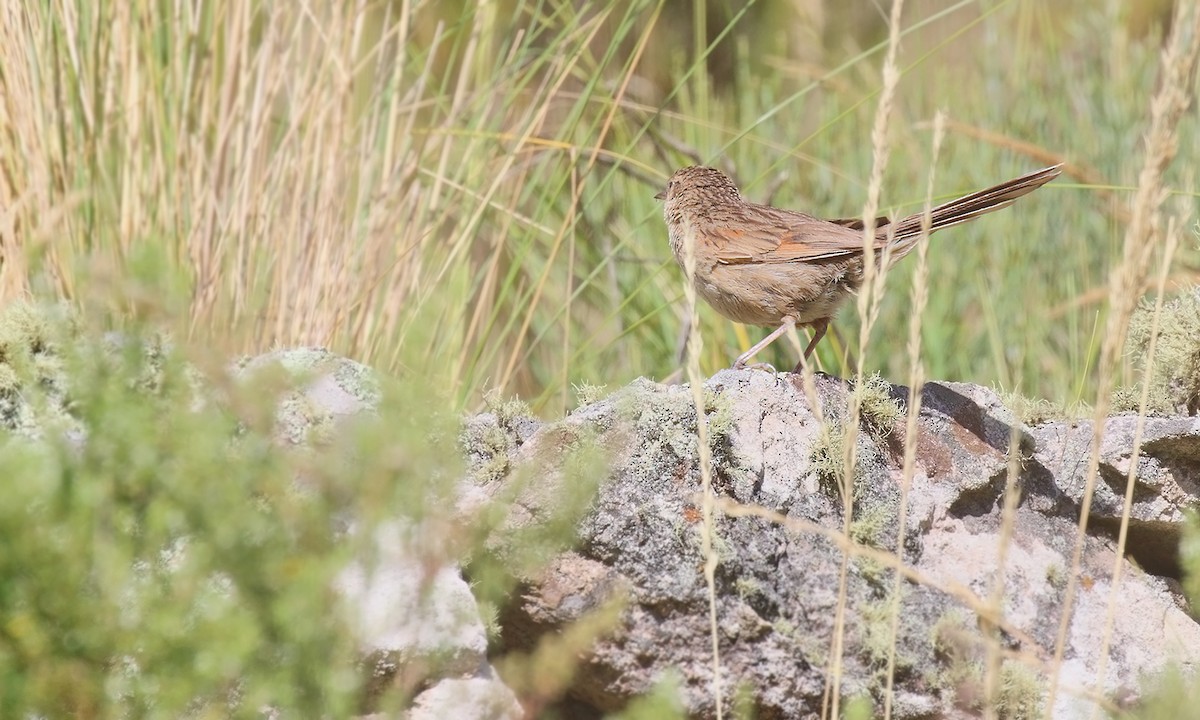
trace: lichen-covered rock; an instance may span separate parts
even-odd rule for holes
[[[81,425],[68,413],[68,386],[65,362],[60,345],[61,335],[73,329],[74,317],[64,306],[40,307],[24,302],[14,302],[0,309],[0,429],[33,439],[41,438],[49,425],[72,437],[82,433]]]
[[[235,376],[243,382],[262,382],[273,370],[281,373],[289,388],[278,400],[275,433],[278,439],[289,444],[318,443],[343,420],[364,413],[372,413],[378,405],[381,395],[378,381],[371,369],[359,363],[334,354],[323,348],[292,348],[278,350],[242,360],[235,366]]]
[[[1135,470],[1129,517],[1129,553],[1143,568],[1163,575],[1179,576],[1177,553],[1185,511],[1195,508],[1200,492],[1200,417],[1146,417]],[[1058,495],[1045,500],[1062,505],[1063,514],[1076,513],[1083,498],[1094,432],[1093,420],[1046,423],[1031,430],[1037,446],[1028,473],[1044,487],[1052,487]],[[1090,521],[1096,529],[1114,533],[1120,524],[1133,455],[1137,416],[1123,415],[1106,418],[1101,438],[1099,475],[1094,484]]]
[[[341,571],[336,586],[354,612],[351,624],[355,629],[363,654],[371,659],[378,675],[389,678],[400,675],[408,686],[414,686],[430,677],[451,677],[472,674],[486,659],[487,637],[474,597],[456,567],[449,565],[431,567],[414,547],[420,529],[395,521],[377,528],[375,540],[376,550],[370,562],[358,561]]]
[[[907,388],[874,389],[873,403],[893,402],[893,410],[865,408],[858,433],[844,427],[852,385],[817,375],[815,410],[795,376],[733,370],[719,372],[705,383],[705,409],[713,460],[713,488],[720,498],[767,511],[786,524],[751,514],[717,516],[716,615],[724,695],[743,691],[758,718],[817,718],[830,690],[835,638],[841,626],[840,696],[871,698],[881,710],[889,661],[895,664],[892,717],[951,718],[976,716],[985,699],[989,636],[998,638],[1002,652],[992,703],[1006,717],[1036,717],[1042,710],[1068,582],[1077,586],[1053,717],[1091,712],[1089,693],[1126,699],[1170,658],[1188,665],[1200,662],[1200,627],[1190,618],[1172,578],[1148,574],[1124,560],[1120,589],[1110,586],[1116,558],[1110,524],[1119,514],[1121,493],[1099,492],[1078,575],[1071,579],[1081,476],[1090,430],[1060,425],[1024,426],[989,389],[957,383],[928,383],[923,389],[914,475],[906,496],[901,490]],[[594,498],[576,528],[577,545],[526,580],[501,625],[508,648],[527,648],[616,597],[627,598],[619,628],[596,641],[570,691],[573,699],[601,712],[617,709],[673,672],[679,674],[684,705],[694,717],[714,715],[709,605],[701,547],[696,415],[688,388],[639,381],[557,423],[541,425],[507,452],[508,470],[487,480],[486,497],[500,497],[529,468],[552,468],[563,437],[591,432],[610,453]],[[1182,509],[1197,502],[1193,469],[1200,442],[1194,427],[1176,419],[1149,428],[1138,470],[1144,493],[1135,497],[1135,524],[1153,522],[1179,529]],[[519,523],[534,524],[554,514],[563,474],[537,470],[538,492],[516,491]],[[1130,434],[1120,418],[1104,434],[1105,479],[1127,467]],[[897,554],[908,569],[897,590],[890,566],[877,555],[845,557],[842,531],[859,545]],[[1129,535],[1129,554],[1161,552],[1145,526]],[[840,462],[851,434],[855,437],[855,465],[847,478]],[[1011,483],[1020,500],[1005,518],[1005,489]],[[1114,603],[1111,642],[1102,644],[1110,599]],[[852,515],[846,519],[843,488],[853,495]],[[998,596],[1000,616],[981,610]],[[907,522],[899,527],[903,497]]]
[[[461,718],[465,720],[520,720],[525,717],[525,712],[510,689],[489,671],[482,676],[469,678],[453,678],[441,680],[418,695],[406,717],[410,720],[445,720],[451,718]]]

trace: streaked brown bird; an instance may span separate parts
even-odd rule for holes
[[[794,372],[798,372],[819,343],[841,304],[858,291],[864,281],[862,218],[825,220],[803,213],[747,202],[731,180],[715,168],[694,166],[677,170],[656,198],[664,201],[664,214],[675,259],[684,268],[684,242],[694,232],[695,273],[694,284],[698,294],[722,315],[737,322],[772,328],[771,333],[736,359],[734,368],[744,368],[751,358],[794,326],[809,326],[815,332]],[[1060,175],[1061,163],[950,201],[931,209],[929,232],[963,223],[1005,207]],[[925,213],[916,213],[893,223],[886,216],[876,220],[875,250],[880,253],[890,245],[890,265],[909,254],[921,236]]]

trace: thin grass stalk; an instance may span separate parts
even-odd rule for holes
[[[382,335],[398,338],[390,358],[389,366],[394,366],[399,360],[404,344],[405,328],[401,311],[403,299],[416,294],[411,280],[420,276],[425,238],[421,232],[415,237],[407,238],[400,256],[401,262],[397,262],[388,273],[388,286],[391,290],[379,299],[379,313],[383,315],[380,330]],[[419,99],[424,97],[431,86],[430,80],[435,77],[435,63],[446,37],[445,22],[439,21],[435,27],[425,61],[410,95],[409,109],[399,135],[409,146],[414,155],[420,155],[420,149],[414,149],[417,123],[421,106]],[[411,209],[408,217],[416,217],[426,203],[417,200],[416,193],[418,186],[414,179],[405,207]],[[428,142],[427,136],[422,142]]]
[[[576,233],[573,229],[569,236],[567,260],[566,266],[568,270],[566,274],[566,301],[562,312],[568,319],[563,325],[563,334],[561,355],[562,361],[559,382],[561,389],[561,406],[564,412],[569,406],[570,372],[570,350],[572,323],[568,320],[571,316],[570,310],[574,295],[574,287],[576,255]],[[573,156],[569,171],[572,197],[581,197],[583,182]],[[569,208],[568,222],[574,229],[576,221],[577,203],[572,203]]]
[[[690,320],[687,345],[686,373],[696,415],[699,468],[701,479],[701,536],[702,554],[705,560],[704,573],[708,596],[712,667],[712,688],[717,720],[722,720],[724,714],[715,579],[715,573],[719,560],[714,541],[716,534],[712,485],[711,450],[705,409],[704,379],[700,366],[700,355],[703,350],[703,342],[699,327],[697,296],[694,283],[696,268],[696,232],[689,226],[684,241],[685,303]]]
[[[43,138],[47,135],[32,133],[29,128],[43,116],[40,109],[30,112],[29,107],[37,108],[40,104],[35,92],[35,83],[30,65],[13,56],[17,49],[29,46],[36,31],[33,26],[38,18],[37,14],[20,12],[14,4],[6,3],[0,10],[0,94],[0,159],[0,207],[0,255],[6,259],[0,266],[0,299],[7,300],[25,296],[30,290],[28,281],[29,259],[19,242],[18,229],[37,215],[24,209],[34,203],[34,194],[44,183],[39,181],[23,187],[13,178],[32,175],[31,160],[45,156],[38,146],[24,148],[28,154],[24,159],[18,149],[23,137]]]
[[[893,0],[889,22],[888,46],[882,73],[883,82],[872,131],[873,165],[868,188],[868,197],[864,206],[863,251],[864,281],[858,297],[857,308],[862,321],[859,338],[855,388],[850,397],[848,417],[846,421],[842,481],[843,517],[843,531],[849,535],[853,511],[853,484],[856,462],[857,435],[863,384],[863,366],[873,320],[877,315],[882,283],[876,285],[876,278],[883,270],[875,265],[882,261],[876,255],[875,225],[884,172],[890,155],[887,134],[896,88],[900,76],[896,61],[900,38],[900,25],[903,0]],[[843,556],[839,574],[838,600],[833,631],[831,661],[822,711],[824,717],[840,718],[840,690],[844,645],[847,585],[850,557]],[[885,268],[889,257],[886,249],[882,262]]]
[[[724,720],[724,707],[715,580],[715,572],[720,561],[715,545],[715,499],[712,487],[711,449],[705,409],[704,382],[700,361],[703,345],[695,286],[697,237],[694,228],[688,227],[684,242],[685,300],[688,323],[686,373],[696,415],[699,468],[701,479],[701,550],[705,561],[704,574],[708,598],[712,684],[716,720]],[[660,2],[653,13],[655,23],[663,6]],[[696,43],[697,50],[705,46],[700,42]],[[619,96],[625,95],[623,86]],[[614,102],[613,111],[619,106]],[[594,153],[590,161],[596,161]]]
[[[916,470],[916,459],[924,377],[924,368],[921,358],[921,322],[928,302],[928,250],[936,166],[945,135],[946,115],[940,110],[934,118],[932,146],[921,235],[917,241],[916,254],[917,263],[912,280],[910,321],[907,347],[910,367],[908,407],[905,430],[904,451],[897,522],[896,557],[903,559],[907,525],[908,497]],[[884,703],[884,720],[890,720],[893,708],[896,654],[902,586],[902,579],[900,573],[894,573],[891,595],[889,645]]]
[[[556,97],[561,87],[571,76],[571,72],[578,64],[580,55],[561,60],[554,82],[545,93],[543,101],[529,121],[514,148],[503,160],[495,173],[495,177],[469,219],[462,227],[462,233],[451,242],[451,249],[444,262],[425,294],[430,295],[456,260],[472,242],[471,232],[477,227],[483,212],[499,188],[507,179],[508,174],[522,150],[536,134],[545,122],[552,105],[552,99]],[[526,304],[527,310],[523,315],[521,326],[514,336],[518,338],[524,336],[533,320],[533,312],[537,305],[562,239],[570,225],[560,225],[558,233],[552,243],[553,253],[545,262],[544,270],[535,287],[534,294]],[[497,388],[505,388],[516,368],[521,348],[519,343],[515,345],[497,381]],[[580,47],[586,47],[602,28],[605,13],[591,21],[591,29],[581,41]],[[467,362],[465,357],[459,360],[460,364]]]
[[[1001,522],[997,538],[997,552],[996,569],[987,603],[991,609],[990,617],[1003,619],[1006,584],[1005,578],[1007,562],[1019,501],[1019,480],[1021,468],[1020,441],[1020,426],[1014,423],[1010,429],[1005,488],[1000,518]],[[984,718],[996,718],[996,703],[1000,689],[1001,665],[1003,658],[999,624],[981,620],[980,624],[983,631],[986,654],[985,658],[983,683],[984,693]]]
[[[445,125],[453,126],[465,106],[471,70],[474,64],[474,59],[483,31],[480,26],[482,21],[482,13],[476,12],[473,19],[471,32],[462,56],[459,72],[449,112],[444,120]],[[447,174],[447,165],[449,164],[451,147],[449,143],[443,143],[434,177],[434,183],[429,193],[428,211],[436,212],[441,204],[443,179]],[[424,225],[418,221],[418,226]]]
[[[660,3],[654,10],[644,26],[625,73],[615,94],[616,98],[603,120],[581,174],[586,178],[595,166],[605,140],[609,134],[620,107],[620,100],[627,92],[639,62],[651,38],[662,8]],[[546,268],[539,282],[518,336],[524,336],[533,318],[533,310],[541,296],[542,289],[564,237],[573,227],[574,215],[573,211],[562,224],[552,245],[552,252],[546,263]],[[501,376],[501,388],[512,375],[521,348],[515,344],[513,351]],[[572,195],[569,203],[573,206],[578,206],[582,197],[584,184],[580,183]]]
[[[1113,628],[1123,572],[1127,562],[1125,558],[1128,530],[1142,442],[1146,423],[1150,392],[1155,370],[1155,362],[1161,314],[1164,302],[1166,283],[1174,255],[1179,243],[1178,225],[1182,224],[1176,217],[1172,217],[1168,225],[1164,250],[1155,290],[1156,295],[1145,359],[1138,413],[1133,436],[1116,551],[1114,559],[1096,677],[1102,682],[1106,675]],[[1098,719],[1101,708],[1095,705],[1090,717]]]
[[[1099,470],[1099,458],[1115,371],[1130,319],[1154,249],[1160,208],[1166,194],[1163,184],[1163,173],[1177,152],[1176,136],[1179,121],[1190,103],[1196,76],[1197,61],[1200,56],[1200,7],[1193,3],[1181,2],[1176,5],[1171,34],[1162,56],[1162,82],[1151,102],[1149,131],[1147,135],[1145,157],[1132,207],[1132,220],[1126,231],[1122,260],[1110,277],[1110,311],[1099,361],[1093,435],[1076,537],[1054,650],[1053,667],[1044,715],[1047,720],[1052,718],[1067,635],[1071,621],[1091,505]]]
[[[506,202],[490,201],[500,216],[500,223],[492,236],[491,251],[486,262],[483,281],[475,292],[475,302],[463,334],[462,349],[458,354],[457,362],[452,363],[451,387],[460,387],[464,374],[472,374],[481,361],[479,354],[469,352],[470,348],[485,346],[488,334],[494,326],[500,311],[499,303],[494,300],[499,291],[501,270],[506,257],[510,252],[510,245],[506,241],[515,222],[534,227],[536,222],[517,211],[526,181],[526,167],[521,167],[519,177],[512,178],[508,188]],[[545,94],[547,76],[541,88],[533,94],[546,99],[540,108],[527,108],[520,123],[526,124],[549,105],[549,96]],[[525,33],[522,29],[513,42],[505,65],[516,63]],[[459,187],[458,191],[475,199],[479,197],[472,191]],[[554,231],[546,227],[541,230],[547,237],[553,237]],[[511,135],[502,139],[512,140]],[[532,143],[537,138],[528,138]],[[543,121],[539,117],[538,126]]]

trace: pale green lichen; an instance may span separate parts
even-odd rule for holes
[[[519,445],[518,421],[531,415],[527,405],[518,399],[502,397],[497,391],[493,390],[484,394],[484,402],[490,413],[468,420],[460,430],[459,443],[468,455],[471,475],[476,481],[485,484],[504,478],[512,468],[511,452]]]
[[[1032,720],[1042,717],[1043,701],[1045,690],[1042,680],[1032,669],[1018,662],[1009,660],[1003,663],[1000,670],[999,684],[996,692],[994,709],[998,720]]]
[[[691,459],[696,451],[694,409],[690,395],[640,383],[636,383],[616,396],[616,410],[619,417],[630,426],[630,430],[642,440],[640,453],[649,458],[666,453],[682,459]]]
[[[1146,378],[1149,347],[1155,319],[1154,301],[1144,300],[1130,321],[1126,345],[1142,375],[1142,382],[1149,382],[1148,411],[1155,414],[1200,413],[1200,289],[1193,289],[1192,293],[1169,300],[1163,304],[1157,325],[1157,335],[1152,373]],[[1142,395],[1142,384],[1136,383],[1132,386],[1118,388],[1113,395],[1113,410],[1129,412],[1137,411]]]
[[[971,709],[978,710],[979,690],[983,676],[980,664],[974,661],[974,635],[968,626],[966,616],[961,610],[952,609],[941,615],[930,630],[930,641],[942,669],[932,678],[932,683],[941,689],[943,693]]]
[[[484,394],[484,401],[489,411],[495,415],[498,423],[504,427],[512,427],[515,420],[524,417],[529,417],[531,413],[529,406],[523,401],[518,398],[505,398],[498,391],[493,389]]]
[[[1026,425],[1035,425],[1047,422],[1079,418],[1090,414],[1090,409],[1082,404],[1069,410],[1063,403],[1041,398],[1030,398],[1015,392],[999,392],[1002,402],[1020,422]]]
[[[1046,580],[1052,588],[1058,591],[1065,589],[1067,580],[1065,572],[1061,564],[1056,562],[1047,566],[1045,573]]]
[[[717,440],[721,440],[728,437],[733,430],[734,423],[732,402],[725,395],[706,389],[704,393],[705,410],[710,438]]]
[[[892,394],[892,386],[880,374],[876,373],[864,379],[860,392],[860,417],[864,428],[873,439],[880,440],[887,438],[895,426],[904,416],[904,411]]]
[[[796,624],[786,617],[778,617],[770,623],[773,632],[791,641],[804,661],[814,667],[825,667],[829,661],[828,651],[829,647],[827,640],[818,634],[809,632],[802,632]]]
[[[78,329],[74,315],[62,308],[42,308],[26,302],[14,302],[0,311],[0,427],[29,436],[39,436],[47,423],[67,421],[66,367],[55,337],[59,333],[73,333]]]
[[[605,395],[607,385],[594,385],[586,381],[573,385],[576,397],[577,407],[583,407],[594,403],[602,399]]]
[[[478,481],[485,484],[496,481],[506,476],[511,468],[509,453],[515,444],[509,434],[494,421],[490,422],[474,421],[464,427],[460,435],[460,442],[471,460],[470,467],[472,476]]]
[[[983,649],[976,629],[972,628],[963,612],[957,609],[946,612],[934,625],[931,631],[931,637],[937,658],[943,663],[943,669],[934,682],[947,694],[956,698],[957,703],[971,710],[983,709],[986,695],[984,665],[981,655]],[[994,688],[992,707],[998,720],[1031,720],[1042,717],[1045,688],[1042,679],[1030,668],[1014,660],[1005,660],[1000,667]]]
[[[916,660],[901,649],[899,638],[904,620],[902,609],[896,606],[896,599],[890,593],[877,601],[863,603],[859,608],[860,631],[860,646],[864,661],[876,670],[885,671],[894,650],[894,669],[897,674],[909,673],[916,666]],[[893,616],[898,613],[897,638],[893,638],[892,628]],[[898,601],[903,602],[903,590]],[[886,680],[886,677],[877,677],[877,680]]]
[[[847,433],[846,428],[839,422],[827,420],[823,425],[819,434],[811,449],[810,468],[817,476],[823,490],[831,497],[839,497],[841,480],[845,469],[845,445]]]
[[[860,544],[882,549],[885,531],[896,522],[894,509],[888,505],[880,504],[863,509],[851,523],[849,529],[850,538]]]
[[[811,448],[810,465],[825,492],[832,497],[839,497],[846,470],[845,464],[846,440],[851,434],[844,421],[840,420],[840,412],[826,417],[819,435]],[[864,379],[855,391],[859,394],[859,412],[860,424],[866,435],[877,442],[884,442],[904,416],[904,411],[892,394],[892,386],[879,375],[875,374]],[[860,492],[859,481],[863,478],[857,455],[851,479],[856,500]]]
[[[886,531],[896,523],[895,508],[887,504],[880,504],[859,508],[859,503],[855,503],[856,516],[849,526],[849,537],[858,544],[883,550],[886,543]],[[860,575],[871,584],[878,585],[887,577],[888,566],[875,557],[857,556],[853,561]]]
[[[968,640],[970,631],[965,613],[961,610],[955,608],[947,611],[941,615],[930,630],[930,639],[936,654],[945,659],[952,659],[956,656],[966,655],[966,645],[964,641]]]
[[[740,599],[746,601],[758,595],[762,592],[762,586],[757,580],[751,577],[742,576],[737,578],[734,583],[734,588]]]
[[[696,418],[694,403],[691,395],[678,389],[636,383],[614,397],[617,414],[628,426],[631,432],[642,440],[639,454],[654,466],[647,468],[647,472],[660,473],[664,456],[686,461],[693,470],[698,468]],[[705,415],[714,476],[721,473],[728,477],[737,477],[741,467],[730,442],[734,426],[732,401],[725,395],[706,389],[704,393]]]

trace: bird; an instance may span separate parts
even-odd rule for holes
[[[730,177],[712,167],[688,166],[674,172],[656,199],[661,200],[673,255],[681,268],[685,268],[685,242],[693,235],[695,268],[692,281],[698,294],[721,315],[736,322],[770,328],[772,332],[734,360],[733,368],[743,369],[753,357],[794,326],[811,327],[814,333],[793,373],[799,373],[826,332],[839,307],[861,287],[864,281],[864,224],[862,218],[824,220],[809,214],[746,201]],[[936,206],[928,214],[928,233],[969,221],[1002,208],[1054,179],[1062,172],[1062,162]],[[877,218],[873,246],[877,254],[890,247],[889,267],[914,249],[925,231],[926,213],[922,212],[892,222],[886,217]]]

